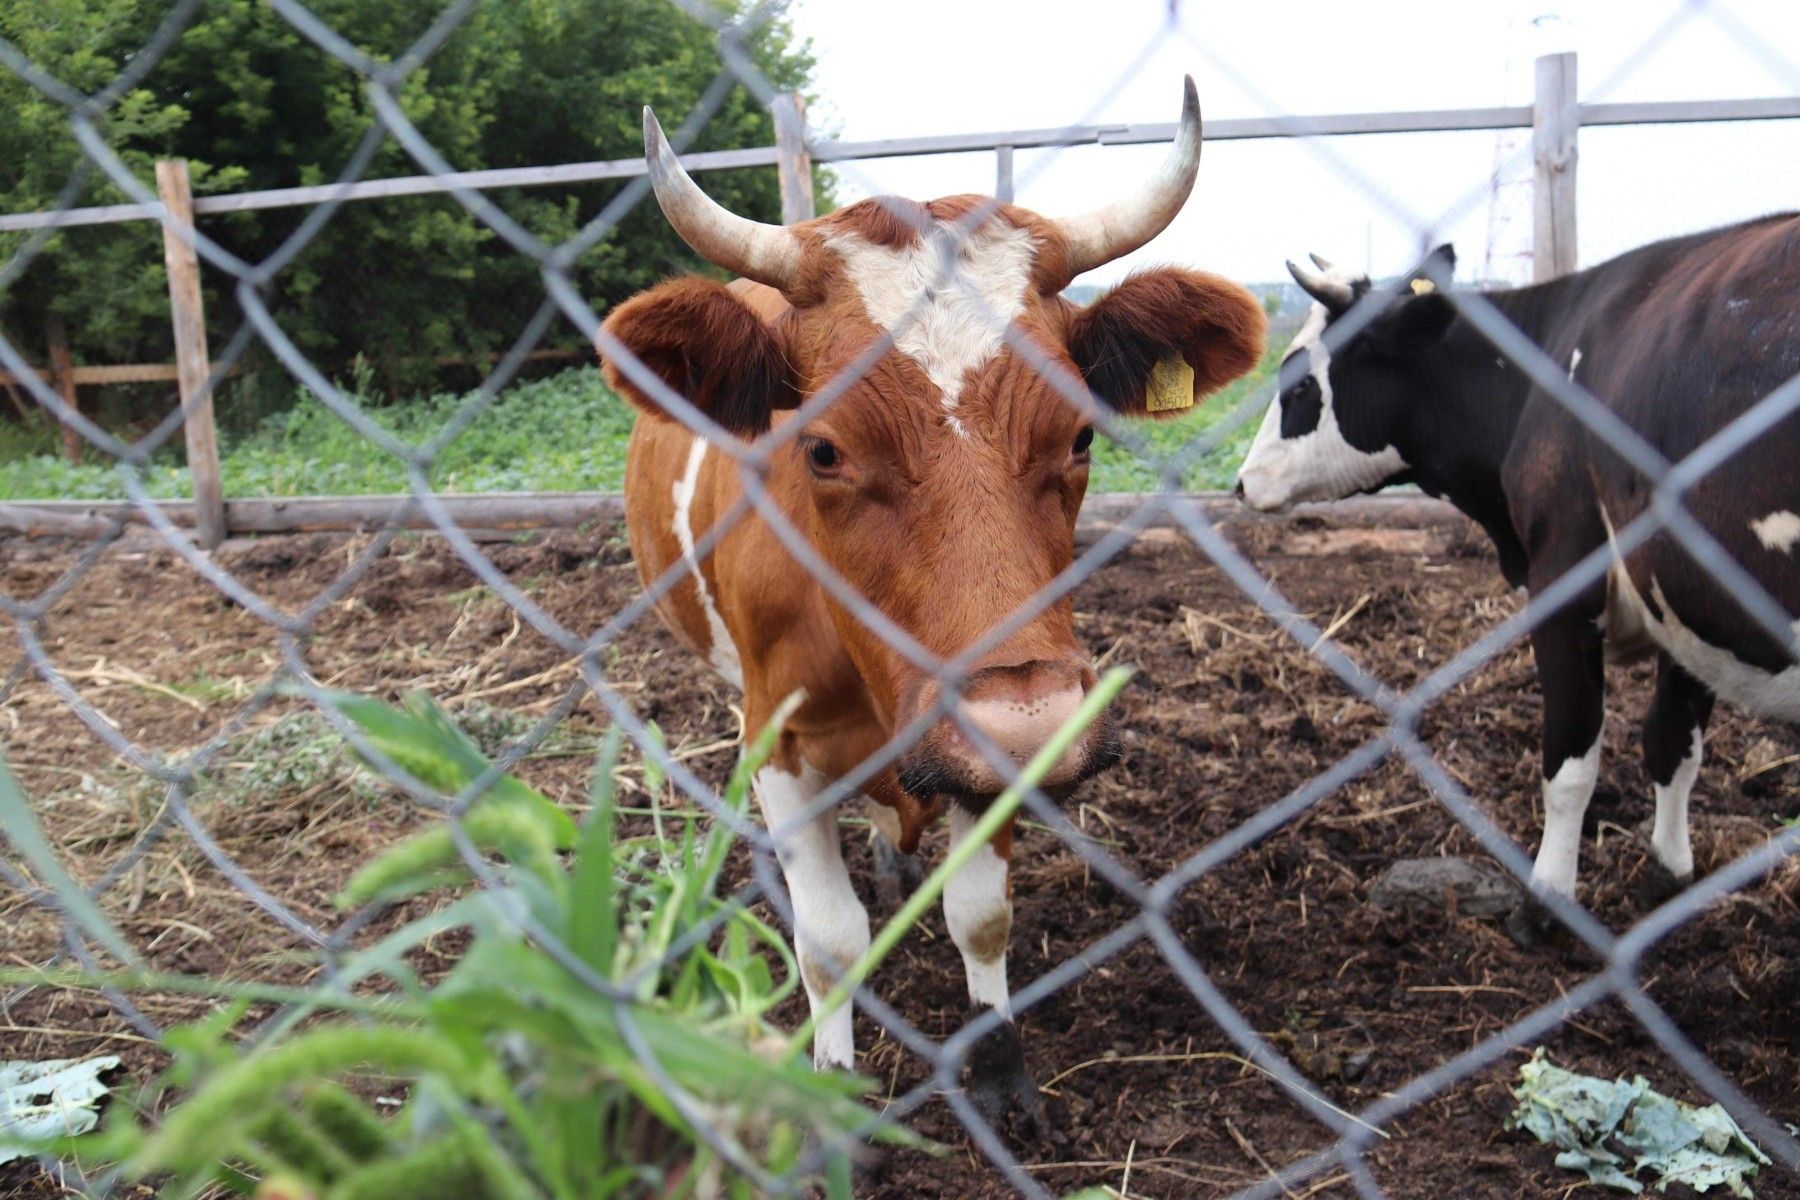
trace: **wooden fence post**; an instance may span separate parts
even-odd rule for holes
[[[1014,155],[1014,146],[1003,144],[995,147],[996,161],[996,183],[995,198],[1003,203],[1012,203],[1014,199],[1013,165]]]
[[[45,327],[51,385],[70,409],[79,412],[79,403],[72,359],[62,318],[53,313],[46,316]],[[81,463],[83,456],[83,440],[73,424],[59,422],[65,458],[72,464]]]
[[[1577,166],[1580,117],[1577,86],[1577,57],[1573,51],[1540,56],[1536,61],[1533,142],[1535,167],[1533,241],[1533,279],[1541,281],[1572,272],[1577,268]]]
[[[812,176],[812,162],[804,140],[805,123],[803,99],[796,92],[777,93],[772,102],[779,174],[782,219],[785,224],[793,224],[812,219],[816,215]]]
[[[198,544],[205,549],[216,548],[226,536],[226,531],[213,403],[209,382],[210,368],[197,254],[192,241],[194,221],[189,173],[184,160],[159,160],[156,164],[157,190],[171,221],[162,227],[180,398],[183,407],[187,452],[194,496],[195,525]],[[185,238],[176,232],[177,227],[188,231]]]

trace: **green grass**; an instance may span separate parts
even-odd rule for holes
[[[396,790],[379,772],[360,764],[332,725],[318,711],[308,708],[288,712],[270,723],[235,735],[211,760],[197,782],[194,794],[196,804],[236,807],[285,802],[317,788],[339,789],[367,804],[394,797]],[[120,762],[101,772],[76,772],[69,793],[104,801],[111,807],[153,810],[167,789],[159,781]],[[449,717],[483,754],[494,758],[537,726],[536,719],[522,712],[476,701],[459,706]],[[525,756],[529,759],[594,753],[598,741],[563,724],[555,727]],[[168,684],[171,690],[206,701],[242,698],[236,689],[202,675],[197,680]]]
[[[437,490],[455,492],[562,491],[618,491],[622,486],[625,446],[634,416],[629,406],[605,387],[596,368],[580,368],[508,388],[442,452],[430,478]],[[371,444],[315,399],[302,396],[291,410],[269,417],[242,436],[225,436],[221,452],[222,487],[228,497],[393,493],[407,490],[401,461]],[[1276,360],[1272,352],[1255,372],[1178,418],[1136,424],[1157,461],[1147,461],[1103,437],[1096,442],[1090,492],[1141,491],[1156,487],[1159,462],[1197,437],[1218,433],[1252,393],[1264,394]],[[60,458],[49,426],[0,421],[0,499],[117,499],[125,497],[124,479],[113,466],[97,463],[69,464]],[[371,418],[404,440],[419,445],[437,434],[468,402],[468,396],[440,394],[398,404],[365,404]],[[1260,415],[1251,413],[1183,473],[1184,488],[1228,488]],[[143,472],[151,496],[182,498],[192,494],[177,438]]]
[[[1263,400],[1268,397],[1285,343],[1270,346],[1257,368],[1177,418],[1133,423],[1133,428],[1146,442],[1151,457],[1145,457],[1103,435],[1095,440],[1089,493],[1150,491],[1158,487],[1161,464],[1199,439],[1208,447],[1181,473],[1182,490],[1229,489],[1261,421]],[[1239,411],[1254,403],[1250,412]]]
[[[632,424],[632,410],[605,387],[596,368],[584,368],[517,385],[501,394],[442,452],[430,478],[437,490],[461,492],[618,490],[622,484],[625,443]],[[402,461],[376,447],[316,400],[305,396],[288,411],[271,416],[243,437],[224,437],[221,452],[222,485],[227,497],[392,493],[407,490]],[[47,436],[35,439],[16,430],[8,440],[0,440],[0,499],[51,498],[106,499],[124,498],[123,478],[110,464],[68,464],[55,455]],[[437,434],[469,401],[465,395],[436,395],[400,404],[364,405],[369,417],[404,440],[419,445]],[[156,497],[187,497],[192,491],[176,438],[144,471],[147,488]]]

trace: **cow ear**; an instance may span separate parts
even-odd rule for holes
[[[1400,296],[1369,328],[1370,344],[1381,352],[1396,356],[1406,356],[1427,348],[1440,340],[1456,316],[1455,306],[1442,294],[1439,281],[1448,281],[1455,271],[1456,256],[1453,245],[1446,243],[1435,248],[1416,269],[1407,276]]]
[[[1424,350],[1440,340],[1456,317],[1456,309],[1448,298],[1436,291],[1427,291],[1395,301],[1390,309],[1370,325],[1368,335],[1373,346],[1386,355],[1403,357]]]
[[[1263,307],[1245,288],[1208,273],[1172,268],[1159,268],[1137,273],[1072,317],[1068,349],[1090,390],[1126,416],[1174,416],[1254,367],[1264,352],[1267,321]],[[1154,374],[1157,386],[1154,400],[1151,393]]]
[[[598,340],[606,382],[646,414],[668,418],[659,399],[641,386],[616,351],[621,346],[667,385],[724,428],[741,437],[754,438],[769,429],[773,410],[795,408],[800,404],[783,337],[743,304],[726,285],[714,280],[692,277],[667,281],[620,304],[605,320]]]

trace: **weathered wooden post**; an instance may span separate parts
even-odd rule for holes
[[[777,93],[772,101],[779,173],[782,220],[787,225],[812,219],[816,214],[812,175],[812,161],[805,144],[804,100],[796,92]]]
[[[201,548],[215,549],[227,536],[218,452],[198,258],[193,241],[194,222],[190,181],[185,160],[159,160],[156,165],[158,193],[169,214],[163,236],[180,396],[183,409],[187,454],[194,496],[196,539]]]
[[[1013,167],[1014,155],[1014,147],[1010,145],[1000,145],[995,147],[996,159],[996,188],[994,194],[995,198],[1003,203],[1012,203],[1014,196]]]
[[[1573,51],[1540,56],[1536,61],[1533,143],[1535,168],[1533,240],[1533,279],[1541,281],[1577,270],[1577,169],[1580,116],[1577,86],[1577,57]]]
[[[79,404],[71,353],[68,345],[65,326],[61,317],[53,313],[46,317],[45,328],[50,374],[50,383],[70,410],[79,412]],[[81,463],[83,456],[83,440],[73,424],[59,422],[65,457],[72,464]]]

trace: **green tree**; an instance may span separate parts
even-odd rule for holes
[[[456,169],[468,170],[630,157],[641,153],[640,107],[652,103],[672,128],[688,114],[723,67],[713,30],[661,0],[480,0],[448,39],[399,87],[398,107]],[[429,382],[432,359],[495,353],[510,344],[545,297],[537,267],[446,195],[346,203],[264,293],[285,333],[327,373],[342,373],[354,355],[366,356],[390,391]],[[330,183],[377,119],[364,79],[303,36],[262,0],[207,0],[168,51],[104,117],[100,135],[138,178],[151,183],[157,157],[186,158],[199,193]],[[48,314],[63,316],[78,361],[163,361],[170,356],[160,231],[150,222],[59,230],[0,291],[0,331],[36,360]],[[169,7],[135,0],[0,0],[0,34],[48,74],[90,95],[111,82],[150,41]],[[0,67],[0,211],[25,211],[52,206],[83,158],[64,106]],[[578,263],[576,282],[597,311],[693,259],[648,202]],[[377,62],[396,58],[440,15],[444,0],[311,0],[311,12]],[[581,229],[623,187],[622,183],[488,193],[513,218],[551,245]],[[308,210],[278,209],[202,219],[201,230],[248,262],[267,257],[300,226]],[[772,117],[744,88],[736,85],[694,143],[697,150],[770,144]],[[814,63],[779,17],[750,35],[750,54],[775,87],[804,90]],[[761,220],[779,219],[775,172],[761,169],[709,175],[706,186],[727,206]],[[243,320],[228,275],[206,268],[209,333],[218,347]],[[378,150],[364,177],[414,174],[422,170],[390,136]],[[117,203],[128,198],[95,169],[77,203]],[[559,319],[551,340],[567,347],[582,343],[573,325]],[[11,259],[28,238],[0,234],[0,263]],[[723,15],[745,0],[718,0]]]

